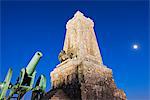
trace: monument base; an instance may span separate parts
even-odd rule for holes
[[[114,82],[112,75],[112,70],[103,65],[100,65],[100,64],[88,59],[81,60],[75,59],[69,59],[60,64],[51,72],[52,90],[46,94],[45,98],[47,98],[53,100],[126,100],[126,96],[125,94],[122,90],[118,89],[117,88]]]

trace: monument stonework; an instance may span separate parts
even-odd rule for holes
[[[51,78],[51,83],[52,89],[47,93],[43,99],[47,98],[51,100],[126,100],[126,94],[121,90],[117,88],[114,82],[111,69],[106,67],[103,63],[99,48],[93,27],[94,27],[94,23],[90,18],[86,18],[81,12],[77,11],[72,19],[67,22],[66,29],[66,35],[63,50],[61,51],[59,55],[59,59],[61,63],[58,65],[56,67],[50,74]]]

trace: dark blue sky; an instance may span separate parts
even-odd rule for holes
[[[47,92],[50,88],[50,78],[49,74],[55,67],[59,63],[58,59],[58,55],[63,46],[66,31],[65,27],[66,23],[69,19],[73,17],[74,13],[78,10],[84,13],[85,16],[89,17],[94,20],[95,24],[94,28],[96,33],[104,64],[113,70],[113,75],[116,83],[118,87],[122,89],[126,92],[128,100],[148,100],[148,73],[149,75],[148,68],[148,17],[148,2],[140,1],[129,2],[109,1],[105,2],[99,1],[90,2],[92,1],[84,2],[71,2],[67,1],[63,2],[47,2],[49,1],[42,2],[38,1],[26,2],[14,2],[8,1],[10,2],[1,2],[1,35],[0,72],[0,81],[3,81],[9,67],[13,67],[13,73],[12,82],[15,83],[16,79],[20,72],[21,68],[27,65],[27,64],[33,55],[38,50],[42,52],[44,56],[40,61],[36,69],[37,71],[37,79],[40,74],[46,75],[47,79]],[[137,50],[132,50],[132,44],[136,43],[141,47]]]

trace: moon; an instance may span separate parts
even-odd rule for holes
[[[131,47],[136,50],[140,47],[136,44],[135,44]]]

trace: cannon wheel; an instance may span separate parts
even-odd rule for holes
[[[31,100],[40,100],[41,98],[44,94],[44,93],[46,86],[46,77],[43,75],[41,75],[38,79],[36,83],[36,85],[32,92],[32,95]]]
[[[0,99],[3,99],[6,94],[7,91],[11,80],[12,74],[12,69],[10,67],[7,73],[7,75],[3,83],[3,85],[0,96]]]

